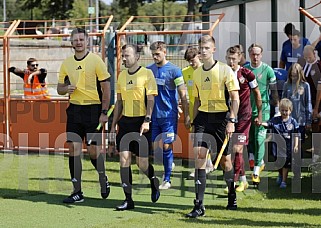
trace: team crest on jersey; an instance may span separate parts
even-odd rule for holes
[[[242,75],[239,79],[240,83],[242,83],[242,85],[245,81],[245,79]]]
[[[257,78],[260,79],[262,78],[262,74],[260,74],[262,73],[258,74]]]
[[[298,89],[298,93],[299,95],[303,95],[304,94],[304,90],[303,86],[299,86]]]
[[[311,76],[314,76],[316,72],[314,69],[310,71]]]
[[[287,130],[291,131],[291,129],[292,131],[294,127],[292,123],[290,123],[286,125]]]

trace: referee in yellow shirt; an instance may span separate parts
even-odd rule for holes
[[[151,189],[151,201],[155,202],[160,198],[159,185],[159,180],[155,175],[153,165],[149,163],[148,157],[151,146],[151,140],[150,127],[151,117],[154,105],[154,96],[158,95],[156,81],[151,70],[138,65],[139,55],[136,45],[124,45],[122,48],[122,57],[123,63],[127,69],[122,71],[118,77],[117,86],[117,99],[114,112],[114,117],[110,133],[115,133],[116,123],[119,129],[116,139],[117,144],[117,148],[120,153],[120,173],[123,190],[125,195],[125,199],[122,204],[116,207],[116,210],[127,210],[134,209],[134,202],[132,198],[132,184],[131,157],[132,153],[136,155],[136,162],[141,171],[150,179]]]
[[[215,145],[218,152],[223,144],[226,134],[230,136],[234,131],[234,125],[238,111],[239,99],[238,91],[239,89],[239,83],[231,68],[225,64],[213,59],[215,49],[215,41],[213,37],[209,35],[204,35],[199,40],[199,48],[201,56],[203,62],[203,66],[196,69],[193,75],[194,82],[193,91],[193,96],[195,97],[194,106],[194,121],[193,121],[195,137],[194,145],[195,163],[195,188],[196,198],[194,201],[194,209],[185,217],[194,218],[205,215],[205,208],[203,204],[204,196],[206,185],[206,174],[205,170],[207,153],[209,148],[213,151]],[[221,162],[222,167],[225,172],[224,176],[229,188],[228,202],[227,209],[236,209],[236,195],[234,187],[234,173],[230,155],[226,149],[223,154]],[[231,105],[229,109],[227,105],[226,88],[231,101]]]
[[[194,118],[193,117],[194,101],[193,90],[194,79],[193,81],[193,74],[196,69],[202,66],[201,59],[200,61],[199,49],[195,47],[188,47],[186,51],[184,57],[185,59],[189,64],[190,65],[182,69],[182,72],[185,84],[188,92],[189,102],[189,114],[191,121],[192,122]],[[211,157],[210,153],[208,153],[207,158],[206,169],[206,173],[209,173],[213,171],[213,166]],[[193,171],[189,176],[190,178],[194,178],[195,174]]]
[[[62,201],[65,203],[76,203],[84,201],[83,193],[81,187],[81,181],[82,167],[80,155],[82,150],[82,143],[85,137],[88,142],[88,134],[95,133],[99,123],[103,124],[108,121],[107,112],[110,100],[110,84],[109,80],[110,76],[104,63],[99,56],[89,52],[87,48],[89,40],[87,32],[81,28],[75,28],[71,34],[71,43],[74,50],[75,54],[64,60],[60,68],[59,79],[57,89],[58,94],[62,95],[69,94],[69,105],[66,111],[67,117],[67,124],[66,128],[69,153],[69,166],[72,184],[74,188],[72,194]],[[99,151],[101,143],[98,139],[87,147],[88,152],[92,163],[99,175],[99,179],[101,190],[101,195],[104,199],[108,197],[110,191],[110,187],[105,172],[105,160],[103,156]]]

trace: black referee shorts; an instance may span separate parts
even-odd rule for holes
[[[119,130],[116,137],[117,148],[119,152],[125,151],[129,151],[133,153],[139,157],[148,157],[151,146],[151,129],[147,132],[140,136],[140,130],[141,126],[144,121],[145,116],[139,117],[130,117],[122,116],[118,123]]]
[[[101,138],[101,134],[97,133],[96,129],[99,124],[99,118],[101,114],[101,104],[89,105],[80,105],[70,104],[66,110],[67,118],[66,133],[67,131],[67,142],[82,142],[85,138],[87,142],[89,138],[93,138],[92,144],[101,145],[102,141]],[[95,134],[95,137],[92,135]]]
[[[226,127],[227,123],[226,118],[226,112],[217,113],[213,113],[199,112],[193,122],[194,126],[194,131],[195,135],[194,140],[194,147],[204,147],[209,149],[213,152],[219,152],[223,144],[226,134]],[[228,144],[223,153],[223,155],[229,155]]]

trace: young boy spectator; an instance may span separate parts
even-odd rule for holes
[[[286,147],[282,147],[282,145],[280,142],[277,146],[273,142],[273,154],[276,160],[277,167],[284,166],[279,169],[279,175],[277,179],[277,184],[283,189],[287,187],[286,180],[287,182],[288,172],[291,166],[292,154],[292,150],[294,153],[298,153],[298,147],[299,135],[294,133],[298,133],[299,127],[298,123],[294,118],[290,116],[293,109],[292,103],[288,98],[283,98],[280,102],[280,110],[281,116],[274,117],[267,122],[263,122],[261,126],[272,129],[273,133],[278,134],[282,136],[286,143],[285,142]]]

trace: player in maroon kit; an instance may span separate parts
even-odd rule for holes
[[[238,121],[235,127],[235,131],[232,138],[233,146],[233,152],[235,153],[234,166],[234,182],[236,182],[240,179],[238,186],[235,190],[239,192],[244,191],[248,187],[248,183],[246,179],[244,166],[243,151],[243,147],[248,144],[249,132],[251,124],[252,110],[250,100],[250,94],[251,89],[255,97],[255,100],[258,111],[258,116],[253,122],[258,125],[262,122],[262,101],[260,91],[254,74],[249,70],[239,65],[241,60],[242,54],[241,50],[239,49],[239,45],[235,45],[235,46],[228,48],[226,54],[226,58],[227,64],[231,67],[235,74],[239,82],[240,87],[239,94],[240,102],[238,116]]]

